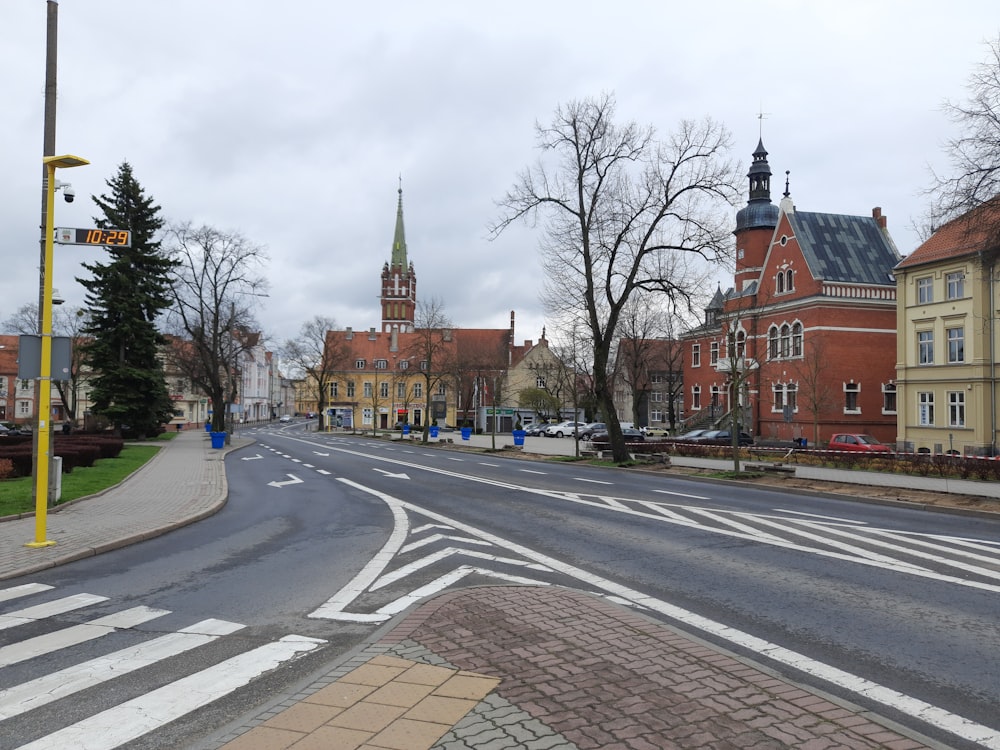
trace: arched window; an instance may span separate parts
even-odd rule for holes
[[[782,293],[785,291],[784,284],[785,280],[784,273],[779,271],[776,278],[776,293]]]
[[[780,356],[784,358],[789,356],[790,350],[790,326],[787,324],[783,324],[781,328],[780,339]]]
[[[785,271],[785,285],[784,283],[785,291],[790,291],[794,290],[793,277],[793,272],[790,268]]]
[[[792,325],[792,356],[797,357],[801,357],[803,353],[803,328],[801,323],[797,322]]]
[[[768,355],[770,359],[777,359],[779,352],[779,339],[778,328],[773,325],[769,328],[768,335]]]

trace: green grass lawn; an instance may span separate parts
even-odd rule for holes
[[[62,490],[60,503],[96,493],[116,485],[147,462],[158,452],[159,448],[153,445],[126,444],[120,455],[112,459],[98,459],[92,467],[78,467],[70,473],[62,475]],[[31,476],[0,481],[0,517],[34,511],[32,496],[34,480]]]

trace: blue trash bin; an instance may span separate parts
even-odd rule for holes
[[[438,438],[439,434],[439,427],[436,425],[431,425],[429,428],[429,436],[432,438]]]
[[[512,434],[515,446],[524,446],[525,441],[526,431],[522,430],[514,430]]]
[[[471,439],[472,431],[472,427],[461,427],[461,438],[463,441],[467,441]]]
[[[224,447],[227,433],[223,431],[221,432],[210,432],[211,443],[212,449],[220,449]]]
[[[404,436],[408,436],[410,434],[411,428],[409,424],[405,423],[402,427],[402,433]]]

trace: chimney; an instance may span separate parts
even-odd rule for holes
[[[524,342],[524,346],[525,350],[531,349],[533,344],[532,340],[525,340]]]
[[[398,352],[398,327],[393,327],[391,333],[390,352]]]
[[[352,340],[353,338],[353,332],[352,327],[347,327],[346,329],[345,336],[346,340]]]
[[[873,218],[876,222],[880,229],[885,230],[887,227],[887,217],[883,216],[882,213],[881,207],[874,207],[872,210],[872,214]]]

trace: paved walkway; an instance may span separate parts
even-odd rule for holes
[[[365,749],[428,750],[533,750],[699,748],[887,748],[898,750],[936,746],[858,708],[820,695],[607,600],[557,587],[488,586],[450,591],[423,603],[379,629],[365,647],[341,657],[326,673],[198,744],[197,750]],[[211,450],[207,434],[190,430],[167,443],[156,458],[115,489],[48,514],[48,538],[58,543],[41,549],[23,546],[35,537],[33,517],[0,523],[0,579],[26,574],[147,538],[215,513],[225,502],[227,493],[222,450]],[[252,441],[235,437],[233,449]]]

